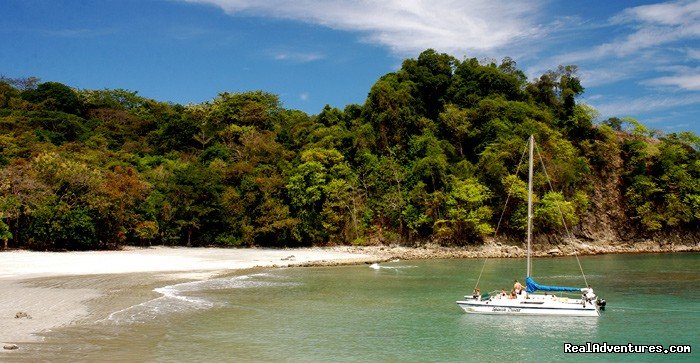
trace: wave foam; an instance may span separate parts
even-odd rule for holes
[[[217,304],[202,297],[194,296],[197,292],[217,290],[282,286],[293,286],[297,283],[273,281],[263,281],[259,278],[273,278],[277,276],[266,273],[238,276],[227,278],[219,278],[175,284],[157,288],[153,290],[163,296],[111,313],[104,321],[116,323],[140,323],[155,319],[161,316],[175,313],[214,308]]]

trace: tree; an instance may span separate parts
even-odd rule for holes
[[[453,179],[451,184],[452,188],[447,197],[446,204],[447,210],[446,217],[435,222],[436,235],[446,237],[458,241],[463,241],[468,238],[482,238],[489,234],[494,233],[489,221],[492,215],[492,210],[486,203],[491,194],[488,188],[480,183],[474,178],[464,180]]]
[[[443,112],[439,115],[439,119],[446,129],[447,133],[454,141],[461,157],[464,156],[464,143],[472,131],[471,129],[472,125],[471,124],[470,119],[474,117],[473,111],[462,109],[454,105],[448,105]]]
[[[443,109],[445,93],[450,85],[454,68],[457,61],[454,57],[443,53],[439,54],[430,48],[420,54],[416,60],[410,59],[404,61],[402,65],[402,71],[406,72],[410,81],[416,86],[415,90],[417,91],[414,97],[420,104],[421,114],[430,119],[436,119],[438,115]]]
[[[516,69],[515,62],[509,58],[505,58],[499,67],[494,63],[481,65],[476,58],[471,58],[457,64],[454,73],[453,81],[447,91],[450,102],[465,108],[473,107],[482,99],[488,97],[499,96],[509,100],[516,101],[523,98],[522,93],[526,78],[523,72]]]
[[[5,83],[12,86],[20,91],[23,91],[36,89],[41,79],[32,76],[24,78],[8,78],[4,76],[0,76],[0,82]]]
[[[8,248],[8,240],[12,238],[13,236],[8,225],[5,222],[0,219],[0,238],[3,242],[3,249],[7,250]]]
[[[30,215],[40,206],[44,204],[50,193],[47,186],[39,180],[34,169],[29,162],[16,161],[0,169],[0,220],[4,220],[9,229],[12,234],[13,243],[20,247],[23,243],[21,238],[27,234],[22,225],[23,217]]]
[[[344,124],[344,116],[342,111],[337,108],[334,108],[329,105],[325,105],[322,111],[317,115],[317,121],[327,127],[328,127],[340,124]]]
[[[584,89],[577,75],[578,67],[574,65],[560,65],[557,70],[547,72],[526,87],[527,92],[534,101],[555,111],[561,121],[567,127],[566,123],[574,114],[574,109],[576,105],[575,98],[583,93]]]
[[[37,156],[32,162],[32,167],[35,171],[39,180],[47,185],[49,193],[47,197],[32,211],[30,228],[28,229],[29,243],[39,247],[55,249],[77,249],[81,250],[102,247],[106,241],[102,241],[97,231],[98,227],[97,211],[107,202],[100,192],[100,186],[104,177],[100,171],[83,162],[70,159],[57,153],[44,153]]]
[[[565,117],[572,117],[574,113],[575,98],[583,93],[584,89],[580,82],[580,81],[576,74],[578,70],[578,67],[574,65],[570,65],[564,66],[560,65],[554,76],[559,78],[559,85],[558,83],[559,92],[563,105],[563,112]]]
[[[194,120],[184,117],[173,117],[160,124],[157,131],[153,133],[154,140],[153,143],[164,152],[173,150],[180,151],[184,151],[194,147],[199,146],[196,141],[195,137],[200,131],[199,127]]]
[[[663,191],[651,178],[643,175],[639,175],[633,178],[632,184],[627,190],[625,194],[632,213],[632,218],[640,223],[642,227],[649,231],[656,231],[662,228],[663,215],[659,213],[656,207],[656,203]]]
[[[360,236],[359,215],[363,203],[353,180],[339,179],[332,179],[324,188],[325,199],[321,215],[323,218],[323,226],[331,242],[340,243],[350,242],[356,239]]]
[[[444,186],[446,180],[448,168],[448,160],[443,150],[443,146],[435,136],[430,131],[411,139],[411,154],[414,159],[412,166],[412,174],[420,180],[430,187],[429,191],[440,189]]]
[[[541,231],[555,231],[563,229],[565,225],[569,228],[578,222],[578,218],[575,207],[573,203],[565,200],[564,196],[560,193],[556,192],[547,192],[542,199],[534,206],[533,217],[533,222],[536,228]]]
[[[17,98],[20,96],[20,92],[10,84],[5,81],[0,77],[0,108],[4,108],[8,107],[12,98]]]
[[[616,117],[611,117],[604,121],[603,124],[609,126],[612,130],[617,131],[622,131],[622,126],[623,120],[620,119]]]
[[[105,172],[101,188],[107,200],[102,206],[100,213],[102,223],[101,234],[105,235],[105,239],[113,243],[120,244],[127,240],[127,233],[137,233],[140,238],[151,239],[148,229],[153,226],[142,224],[138,214],[133,213],[137,206],[145,200],[149,190],[149,186],[141,180],[139,173],[134,168],[128,167],[115,166],[114,170]],[[141,231],[136,231],[137,226],[141,227]]]
[[[429,235],[433,229],[435,220],[434,216],[440,213],[432,213],[430,209],[434,212],[434,208],[430,208],[430,201],[435,199],[427,192],[425,183],[419,181],[407,194],[407,202],[401,213],[409,233],[409,238],[414,236],[423,237]]]
[[[222,187],[220,176],[216,172],[197,163],[189,163],[174,170],[166,185],[166,197],[170,202],[173,209],[173,221],[177,229],[181,231],[184,242],[187,246],[192,246],[194,241],[200,243],[205,241],[199,236],[195,236],[195,232],[210,231],[216,228],[220,222],[219,211],[217,207]]]
[[[47,109],[54,110],[77,115],[80,113],[80,109],[82,105],[76,92],[67,86],[57,82],[46,82],[40,84],[34,89],[25,90],[22,94],[23,98],[29,101],[37,103],[43,103]]]
[[[327,175],[326,170],[320,162],[316,161],[309,161],[301,164],[293,171],[286,186],[290,201],[293,213],[299,220],[299,224],[294,227],[294,237],[299,241],[322,242],[326,237],[322,227],[320,214],[323,206],[324,186],[327,182]]]
[[[85,107],[89,109],[101,109],[120,110],[131,111],[145,107],[148,102],[148,100],[138,95],[138,92],[121,89],[105,89],[103,90],[83,90],[77,91],[78,96]]]
[[[414,107],[415,100],[414,96],[416,84],[407,79],[407,74],[400,73],[391,73],[384,76],[372,86],[365,104],[363,114],[365,119],[371,123],[377,134],[378,149],[385,154],[393,146],[405,147],[409,136],[418,132],[416,125],[417,117]]]
[[[272,126],[272,120],[280,110],[280,102],[278,96],[262,91],[255,91],[251,92],[237,93],[232,94],[227,92],[221,93],[210,106],[208,111],[207,120],[213,124],[218,130],[230,124],[248,125],[256,127],[263,130],[268,129]]]

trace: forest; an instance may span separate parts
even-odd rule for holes
[[[537,234],[562,234],[565,223],[578,236],[596,228],[590,224],[608,211],[620,238],[640,238],[662,233],[697,233],[700,225],[700,138],[689,132],[665,134],[631,118],[600,119],[596,110],[576,100],[585,92],[574,65],[561,66],[530,81],[510,57],[499,62],[457,58],[427,49],[415,59],[405,59],[399,70],[380,77],[369,90],[364,104],[350,104],[341,109],[328,105],[315,115],[283,107],[278,96],[264,91],[221,93],[210,102],[182,105],[145,98],[134,91],[119,89],[85,90],[32,78],[0,78],[0,237],[5,249],[66,250],[110,249],[125,245],[232,246],[292,247],[296,246],[436,243],[453,247],[481,243],[499,228],[499,234],[521,236],[526,226],[527,175],[522,157],[529,134],[534,134],[550,180],[541,172],[535,176],[534,227]]]

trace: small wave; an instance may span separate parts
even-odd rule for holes
[[[414,265],[398,266],[383,266],[377,263],[373,263],[369,267],[376,270],[384,269],[389,270],[397,270],[409,268],[414,268],[418,267]]]
[[[266,273],[255,274],[188,282],[165,286],[152,290],[162,295],[159,297],[112,313],[102,322],[127,323],[140,323],[155,319],[163,315],[196,310],[209,309],[215,307],[216,303],[200,297],[192,296],[201,291],[282,286],[295,286],[299,283],[272,281],[262,281],[257,278],[274,278],[274,275]]]

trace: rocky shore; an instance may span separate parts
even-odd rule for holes
[[[517,244],[497,242],[488,242],[482,245],[476,246],[448,247],[430,244],[417,247],[408,247],[395,245],[391,246],[367,246],[335,247],[338,249],[349,252],[373,255],[384,261],[397,259],[408,260],[431,259],[476,258],[525,258],[527,251],[525,244]],[[648,240],[637,242],[623,242],[613,243],[609,242],[565,241],[559,244],[539,244],[533,247],[533,257],[545,257],[578,256],[608,254],[672,253],[689,252],[700,252],[700,243],[683,243],[671,242],[667,243]]]

